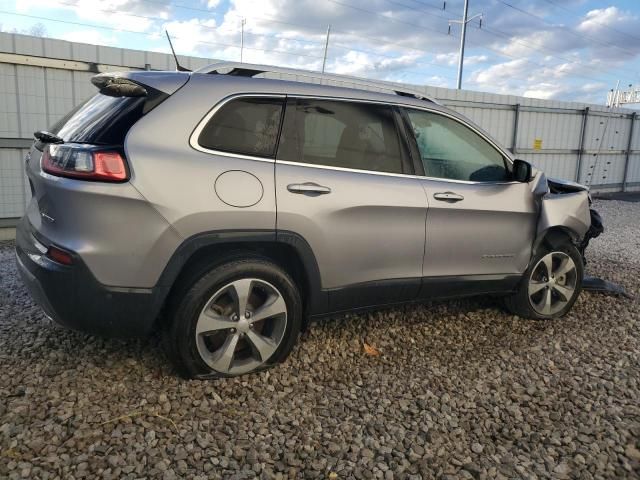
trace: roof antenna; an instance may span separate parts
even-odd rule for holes
[[[165,30],[166,35],[169,42],[170,47],[176,64],[176,68],[178,71],[187,72],[191,72],[191,70],[181,66],[179,63],[178,58],[176,54],[169,35],[167,30]]]

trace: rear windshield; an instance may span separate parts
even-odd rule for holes
[[[98,93],[74,109],[52,127],[51,132],[63,138],[65,142],[113,145],[123,145],[126,134],[133,124],[143,116],[147,97],[113,97]]]

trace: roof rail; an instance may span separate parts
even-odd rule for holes
[[[224,74],[233,76],[252,77],[264,73],[276,73],[293,75],[317,79],[323,79],[341,82],[347,82],[368,89],[384,90],[402,96],[410,97],[431,102],[440,105],[438,101],[431,97],[427,96],[420,92],[409,89],[400,88],[385,82],[381,82],[369,81],[354,77],[317,72],[288,68],[284,68],[265,65],[252,64],[233,62],[220,62],[206,66],[195,71],[194,73],[215,74]]]

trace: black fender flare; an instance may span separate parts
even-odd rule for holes
[[[328,296],[322,291],[320,271],[314,254],[308,242],[300,235],[294,232],[278,230],[224,230],[199,233],[184,240],[174,252],[163,270],[155,287],[152,288],[158,313],[183,269],[191,257],[202,249],[217,245],[234,245],[268,243],[279,243],[287,245],[295,251],[302,263],[308,283],[307,314],[312,315],[326,312],[328,308]]]

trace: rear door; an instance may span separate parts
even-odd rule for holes
[[[423,273],[424,277],[434,278],[455,277],[459,280],[483,280],[492,281],[523,272],[529,260],[535,231],[537,212],[530,184],[510,180],[510,165],[504,154],[482,134],[454,117],[441,112],[413,109],[404,109],[405,119],[415,141],[414,146],[425,173],[422,183],[430,204],[427,218],[425,259]],[[426,289],[431,282],[425,281]]]
[[[335,311],[358,306],[377,305],[413,299],[419,290],[425,239],[426,196],[420,180],[414,176],[403,132],[398,129],[400,117],[391,106],[363,102],[305,98],[288,100],[276,163],[277,232],[289,231],[302,236],[314,253],[319,267],[323,291],[328,291],[330,308]]]

